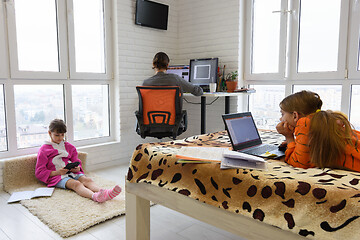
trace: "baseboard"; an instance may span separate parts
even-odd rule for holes
[[[103,162],[98,163],[89,165],[86,166],[86,170],[89,171],[97,170],[110,167],[114,166],[118,166],[120,164],[124,164],[124,162],[123,162],[118,159],[116,160],[114,160]]]

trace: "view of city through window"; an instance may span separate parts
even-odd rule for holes
[[[275,130],[280,117],[280,111],[279,104],[285,96],[285,86],[277,85],[252,85],[249,87],[253,87],[256,89],[256,93],[249,96],[249,109],[252,113],[257,126],[260,129],[266,129]],[[309,90],[319,94],[323,102],[322,110],[341,110],[341,85],[295,85],[293,89],[293,93],[303,90]],[[354,85],[352,88],[352,94],[351,103],[352,101],[350,116],[350,121],[353,125],[355,129],[360,130],[360,106],[356,103],[360,102],[360,85]]]
[[[49,140],[48,133],[48,126],[51,121],[56,118],[64,119],[64,100],[63,85],[15,85],[14,90],[16,119],[17,145],[19,149],[24,148],[41,146],[45,140]],[[109,104],[108,85],[74,85],[72,88],[73,102],[74,140],[81,140],[109,136]],[[0,93],[0,151],[7,151],[7,145],[3,91],[3,87],[1,84]]]
[[[74,140],[79,140],[95,138],[109,136],[110,127],[109,126],[109,96],[108,94],[109,90],[108,85],[72,85],[73,109],[74,133]]]
[[[254,118],[256,124],[259,129],[268,129],[275,130],[275,128],[278,123],[281,116],[280,111],[279,104],[281,100],[285,97],[285,86],[281,85],[250,85],[257,90],[255,94],[250,94],[249,99],[249,110],[252,114]]]
[[[49,140],[48,130],[48,126],[51,121],[56,118],[64,119],[64,112],[63,85],[15,85],[14,88],[15,103],[16,119],[17,145],[18,149],[38,146],[42,145],[45,140]]]

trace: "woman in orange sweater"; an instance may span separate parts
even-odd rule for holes
[[[325,168],[323,167],[346,169],[360,172],[360,140],[359,142],[360,132],[353,129],[347,118],[343,113],[328,111],[321,111],[322,101],[319,95],[310,91],[302,91],[288,96],[281,101],[280,106],[282,116],[279,123],[276,128],[279,133],[285,136],[287,144],[285,162],[295,167],[307,168],[316,167]]]

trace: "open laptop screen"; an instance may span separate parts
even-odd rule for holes
[[[225,114],[223,117],[230,139],[233,145],[234,150],[237,150],[258,145],[262,143],[254,121],[250,112],[245,113]]]

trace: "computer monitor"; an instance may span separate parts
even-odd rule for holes
[[[208,58],[204,59],[191,59],[190,62],[190,72],[189,70],[190,78],[190,82],[195,85],[209,85],[209,83],[216,83],[217,81],[218,58]]]
[[[183,78],[184,80],[189,81],[189,65],[170,65],[167,70],[167,73],[172,73],[177,75]]]

